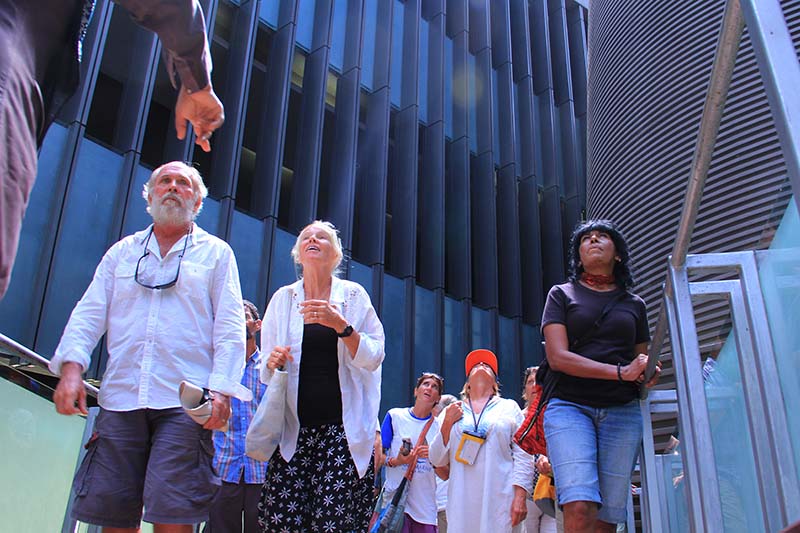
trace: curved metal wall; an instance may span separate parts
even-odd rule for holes
[[[589,21],[588,146],[587,216],[615,219],[627,234],[634,256],[638,282],[637,291],[647,301],[652,328],[656,323],[667,262],[676,234],[725,1],[719,0],[696,2],[640,2],[636,0],[592,0]],[[753,51],[745,28],[689,253],[702,253],[766,248],[791,196],[791,188]],[[726,327],[725,309],[709,305],[697,308],[705,320],[700,327],[701,345],[719,337]],[[797,49],[800,45],[800,1],[783,1],[784,12]]]

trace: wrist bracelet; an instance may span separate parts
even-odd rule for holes
[[[617,374],[619,382],[624,383],[625,381],[622,376],[621,371],[621,363],[617,363]]]

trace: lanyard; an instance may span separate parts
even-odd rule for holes
[[[488,409],[492,402],[494,398],[492,397],[487,401],[482,410],[476,421],[474,410],[472,404],[471,399],[467,399],[469,404],[472,416],[475,427],[475,433],[478,433],[478,427],[483,415]]]

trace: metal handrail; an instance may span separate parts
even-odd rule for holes
[[[10,338],[0,333],[0,347],[6,348],[10,350],[8,354],[19,357],[32,364],[45,370],[52,375],[49,369],[49,360]],[[99,393],[99,389],[87,382],[83,381],[84,387],[88,394],[96,398]]]
[[[709,84],[704,104],[689,177],[687,192],[683,206],[678,230],[670,258],[671,267],[679,268],[684,266],[717,137],[744,28],[744,20],[739,0],[729,0],[726,4]],[[666,334],[667,324],[665,303],[668,297],[672,295],[672,287],[668,276],[658,314],[658,319],[649,349],[649,353],[653,362],[648,367],[651,376],[661,351]]]

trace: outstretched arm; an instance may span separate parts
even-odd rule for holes
[[[175,112],[175,123],[178,139],[185,139],[188,121],[192,125],[196,138],[194,142],[205,151],[210,151],[209,139],[214,130],[224,123],[224,110],[222,104],[214,92],[210,78],[212,66],[203,12],[197,0],[113,0],[130,12],[135,21],[143,27],[157,33],[162,43],[167,71],[174,86],[179,89]]]

